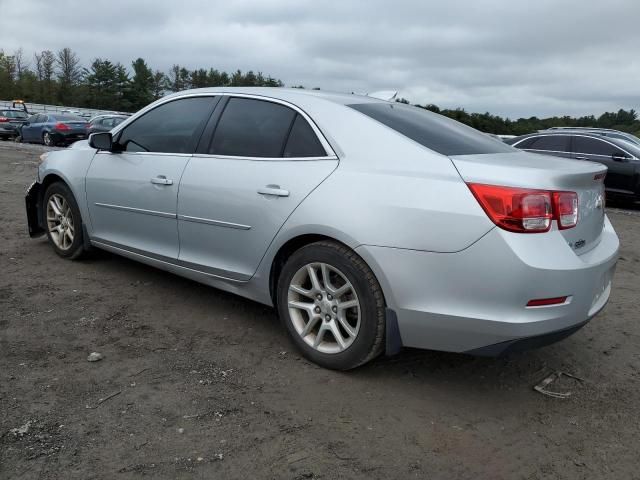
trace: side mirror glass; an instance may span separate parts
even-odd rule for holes
[[[93,148],[100,150],[113,151],[113,141],[112,136],[110,132],[101,132],[99,133],[94,133],[89,136],[89,145]]]

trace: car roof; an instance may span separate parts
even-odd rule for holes
[[[186,90],[169,95],[163,98],[177,97],[190,94],[199,93],[226,93],[256,95],[287,101],[294,103],[296,99],[303,97],[314,97],[336,103],[346,105],[360,103],[387,103],[386,101],[362,95],[336,92],[295,88],[271,87],[208,87],[204,88]]]
[[[508,140],[509,145],[513,145],[524,139],[536,136],[579,136],[592,138],[602,140],[613,144],[623,149],[629,150],[631,148],[640,152],[640,150],[636,144],[622,139],[608,136],[604,136],[600,133],[587,131],[580,131],[554,130],[549,131],[541,131],[523,135]]]

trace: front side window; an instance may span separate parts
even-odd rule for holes
[[[283,105],[267,101],[245,98],[231,98],[226,105],[214,134],[208,153],[217,155],[274,158],[282,157],[288,135],[297,114],[294,110]]]
[[[514,152],[514,148],[488,135],[454,120],[418,107],[403,105],[399,103],[376,103],[353,104],[348,106],[368,116],[429,149],[444,155],[464,155],[506,153]]]
[[[610,157],[614,154],[619,155],[624,155],[624,152],[618,148],[605,141],[588,137],[578,136],[574,138],[574,152],[586,154],[606,156]]]
[[[551,135],[547,136],[543,136],[537,137],[525,148],[529,149],[542,151],[561,152],[570,152],[570,137],[562,135]]]
[[[163,104],[146,113],[125,128],[116,141],[124,151],[133,152],[192,153],[204,126],[209,117],[214,105],[215,97],[190,97],[176,100]]]

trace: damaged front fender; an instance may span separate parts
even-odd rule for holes
[[[41,184],[34,182],[28,189],[25,198],[27,218],[29,233],[30,237],[37,237],[43,235],[45,231],[40,221],[41,217],[40,211],[41,199]]]

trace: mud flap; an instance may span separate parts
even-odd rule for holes
[[[41,185],[35,181],[28,189],[25,198],[26,210],[29,233],[30,237],[37,237],[43,235],[45,232],[40,223],[40,218],[38,204],[39,206],[40,193]]]
[[[392,356],[397,354],[401,351],[403,346],[398,323],[397,316],[394,310],[387,308],[385,313],[386,318],[385,355],[388,356]]]

